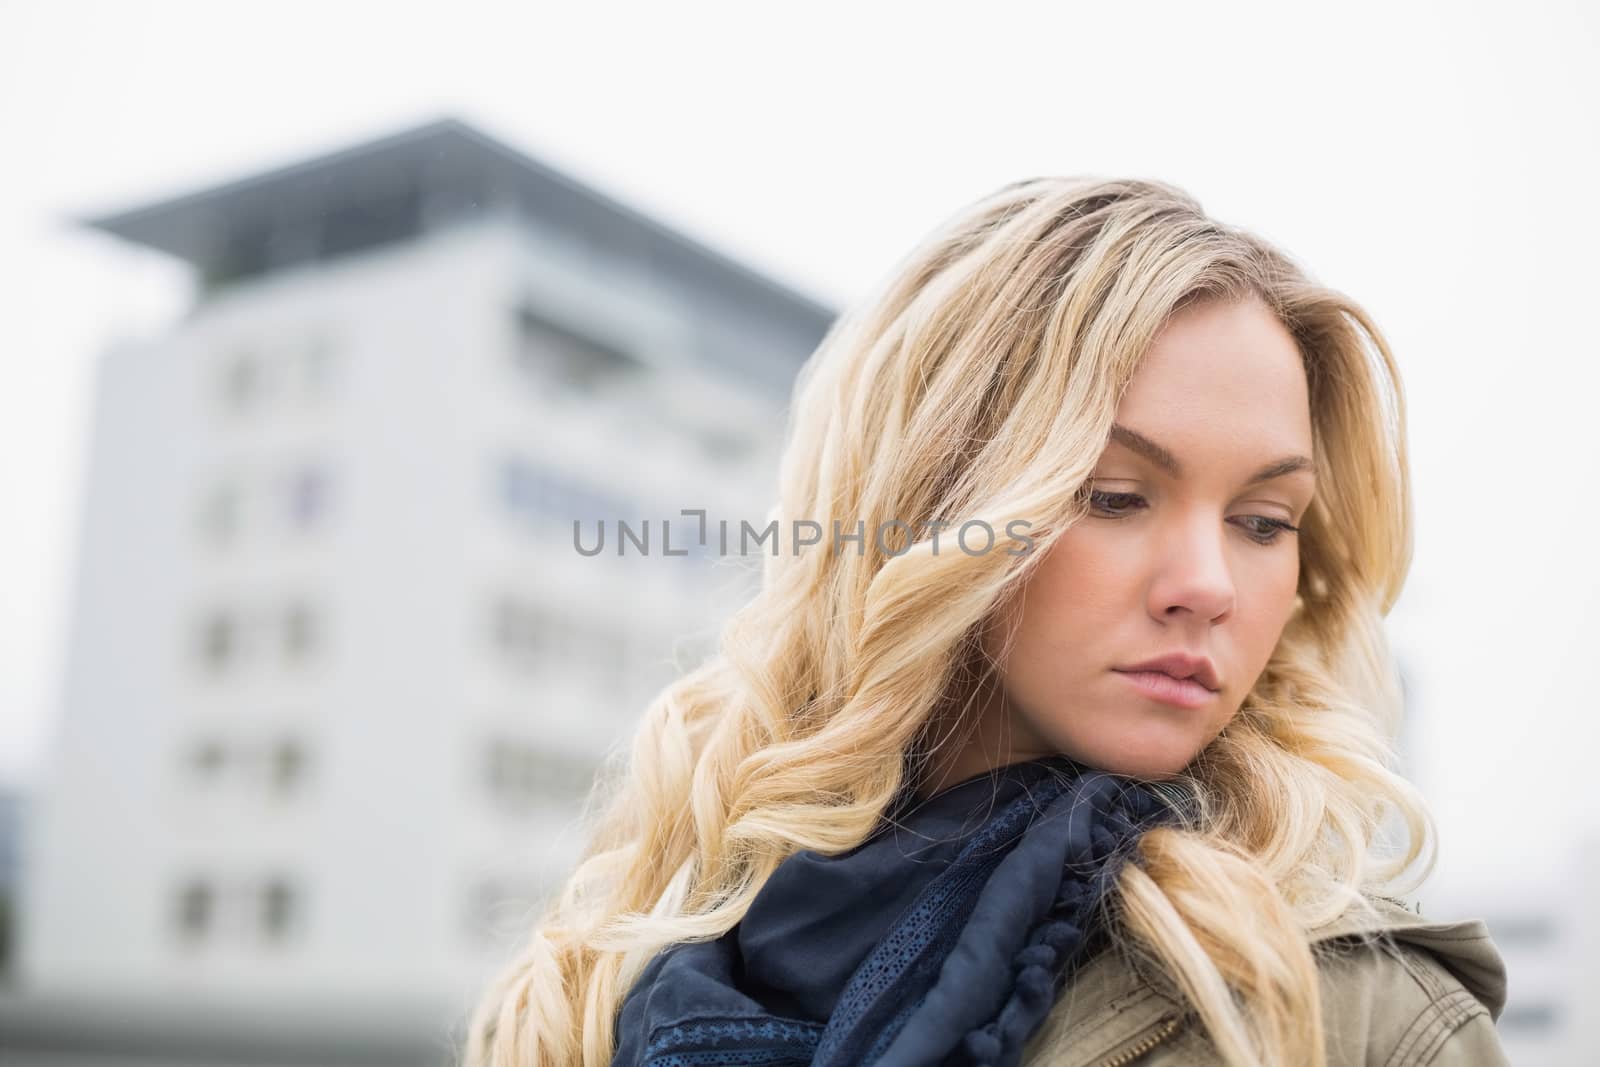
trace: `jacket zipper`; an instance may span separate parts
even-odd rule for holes
[[[1168,1018],[1160,1028],[1133,1046],[1099,1063],[1096,1067],[1120,1067],[1145,1054],[1168,1037],[1176,1030],[1181,1019],[1177,1014]]]

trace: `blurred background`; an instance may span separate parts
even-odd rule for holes
[[[1600,637],[1592,399],[1600,374],[1592,324],[1600,153],[1600,17],[1592,4],[1091,5],[490,5],[462,1],[418,16],[389,5],[0,3],[0,289],[5,307],[0,401],[0,1062],[24,1064],[448,1064],[464,1013],[578,853],[573,823],[592,772],[629,734],[650,695],[712,648],[719,622],[754,589],[760,562],[698,545],[694,517],[764,524],[793,377],[830,324],[947,214],[1004,182],[1049,172],[1158,177],[1187,187],[1218,217],[1256,229],[1371,310],[1397,351],[1408,393],[1418,541],[1409,588],[1390,618],[1411,705],[1402,754],[1440,822],[1441,862],[1418,896],[1428,914],[1486,918],[1511,967],[1502,1035],[1518,1064],[1590,1064],[1600,1032],[1600,814],[1590,792],[1600,699],[1584,680]],[[623,518],[651,538],[649,553],[574,552],[570,521]]]

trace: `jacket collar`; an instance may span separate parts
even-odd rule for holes
[[[1094,1067],[1170,1032],[1185,1012],[1184,1005],[1167,993],[1139,961],[1114,950],[1103,951],[1079,969],[1044,1022],[1027,1044],[1023,1062],[1048,1062],[1051,1067]],[[1307,931],[1313,945],[1344,939],[1368,940],[1386,937],[1430,950],[1497,1019],[1506,1000],[1506,968],[1482,920],[1438,921],[1423,916],[1398,900],[1368,896],[1373,910],[1351,909],[1337,919]]]
[[[1498,1020],[1507,998],[1507,976],[1505,964],[1483,919],[1440,921],[1422,915],[1419,910],[1391,898],[1369,897],[1375,912],[1370,915],[1348,912],[1338,919],[1309,931],[1313,943],[1342,938],[1368,939],[1384,936],[1429,950],[1488,1010],[1492,1019]]]

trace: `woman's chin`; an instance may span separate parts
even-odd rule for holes
[[[1181,773],[1192,761],[1202,746],[1189,737],[1112,737],[1100,736],[1091,744],[1079,746],[1069,744],[1062,746],[1065,753],[1081,763],[1100,770],[1142,779],[1157,780],[1169,779]]]

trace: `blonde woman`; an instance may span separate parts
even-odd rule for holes
[[[1436,922],[1399,902],[1433,864],[1432,826],[1421,797],[1392,767],[1401,692],[1381,625],[1409,569],[1411,530],[1403,396],[1390,349],[1366,313],[1259,238],[1210,218],[1185,191],[1157,181],[1048,177],[1008,185],[950,218],[826,336],[798,381],[774,512],[781,543],[764,545],[762,589],[725,627],[718,654],[665,689],[647,710],[626,762],[603,777],[585,857],[474,1014],[464,1054],[469,1067],[760,1065],[1476,1064],[1505,1062],[1493,1024],[1505,1000],[1505,969],[1481,922]]]

